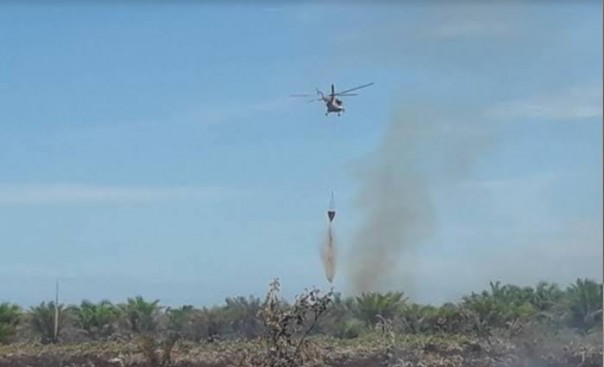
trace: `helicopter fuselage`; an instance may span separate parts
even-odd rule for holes
[[[350,92],[373,85],[374,83],[367,84],[336,93],[334,84],[331,84],[331,94],[326,95],[317,88],[316,87],[316,92],[319,98],[315,98],[308,101],[308,102],[319,101],[323,101],[326,107],[325,117],[331,113],[337,113],[338,116],[345,111],[343,103],[337,96],[356,96],[356,93],[351,94]],[[294,97],[309,97],[312,95],[304,94],[298,94],[290,96]]]
[[[342,101],[337,98],[333,97],[329,97],[331,98],[324,98],[325,103],[327,110],[325,114],[326,116],[330,113],[338,113],[338,116],[341,112],[345,112]]]

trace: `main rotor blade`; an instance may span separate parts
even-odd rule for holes
[[[344,94],[348,92],[349,92],[363,88],[370,86],[376,83],[371,82],[373,83],[370,83],[360,86],[354,88],[339,92],[338,94]]]
[[[359,94],[346,94],[336,93],[335,96],[356,96]]]

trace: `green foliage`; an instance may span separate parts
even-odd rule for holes
[[[159,300],[152,301],[150,302],[145,300],[140,296],[133,298],[128,298],[126,304],[120,305],[120,309],[124,314],[131,332],[136,333],[146,333],[153,332],[157,327],[159,314],[162,308],[159,304]]]
[[[354,318],[349,318],[334,325],[332,334],[336,337],[343,339],[353,339],[357,338],[361,336],[363,332],[364,326],[363,322]]]
[[[451,303],[447,303],[438,308],[436,315],[436,328],[440,333],[453,334],[458,334],[467,332],[469,329],[468,325],[470,317],[470,312],[462,306]]]
[[[191,321],[192,315],[195,310],[193,306],[188,305],[177,308],[166,308],[165,312],[168,317],[168,324],[167,329],[176,333],[180,335],[184,335]]]
[[[257,316],[261,308],[262,300],[251,296],[247,298],[243,297],[231,298],[226,298],[226,305],[224,310],[226,319],[229,320],[229,325],[233,333],[233,334],[247,338],[254,338],[260,336],[262,331],[262,325]]]
[[[119,310],[111,302],[104,300],[96,304],[93,303],[87,300],[83,300],[79,307],[74,307],[73,310],[76,325],[87,333],[88,337],[94,340],[101,338],[105,338],[109,336],[114,332],[116,323],[119,316]]]
[[[201,311],[198,319],[206,329],[204,337],[209,341],[213,342],[221,338],[228,333],[228,326],[229,322],[222,308],[216,307],[208,308],[204,307]]]
[[[6,344],[10,342],[15,335],[17,330],[17,327],[20,321],[21,315],[21,309],[18,305],[7,303],[9,302],[0,303],[0,344]]]
[[[471,312],[470,317],[472,329],[480,336],[490,335],[492,328],[503,328],[507,326],[516,325],[523,321],[525,321],[536,315],[536,310],[531,301],[535,300],[534,293],[531,287],[522,288],[510,285],[501,286],[499,282],[494,283],[490,283],[490,292],[485,290],[480,294],[473,293],[469,296],[463,297],[463,306]]]
[[[376,293],[366,293],[356,298],[356,303],[355,312],[357,317],[370,327],[376,324],[380,317],[386,319],[390,320],[401,311],[407,300],[404,296],[404,292],[389,292],[384,294]]]
[[[416,334],[428,332],[433,332],[435,327],[435,322],[437,318],[438,309],[433,306],[427,306],[414,303],[410,304],[404,305],[399,312],[400,320],[402,323],[404,332],[409,333]]]
[[[529,301],[538,312],[549,312],[554,311],[564,297],[564,292],[555,284],[551,284],[543,281],[538,283]]]
[[[210,308],[197,309],[189,305],[178,308],[167,308],[165,314],[167,317],[167,331],[179,336],[181,338],[197,342],[202,340],[213,341],[226,332],[226,321],[222,321],[221,309],[217,307]]]
[[[602,304],[603,290],[602,285],[591,280],[583,279],[579,279],[567,289],[567,297],[568,321],[571,327],[577,328],[583,331],[589,331],[597,325],[602,325]]]
[[[43,343],[54,343],[58,342],[62,331],[67,321],[69,309],[65,308],[63,304],[55,305],[55,302],[52,301],[47,303],[43,302],[36,306],[31,308],[30,313],[30,321],[32,329],[40,338]],[[55,317],[57,322],[55,331]]]
[[[532,305],[536,312],[534,318],[542,323],[546,323],[553,327],[563,327],[564,321],[562,316],[565,312],[566,295],[564,291],[560,289],[558,285],[542,281],[538,283],[534,290],[531,298],[528,302]]]
[[[591,334],[602,331],[602,283],[587,279],[580,279],[564,289],[553,283],[541,282],[534,287],[522,287],[492,282],[487,290],[465,296],[460,302],[434,306],[409,302],[402,292],[369,293],[354,297],[343,297],[339,294],[318,295],[318,290],[307,292],[290,305],[278,296],[278,283],[274,283],[264,302],[254,297],[240,297],[226,298],[224,305],[198,308],[191,306],[163,309],[158,300],[148,301],[141,297],[129,298],[123,304],[115,305],[108,301],[95,303],[85,300],[76,306],[59,305],[58,329],[55,336],[55,308],[53,302],[43,303],[22,313],[17,306],[6,303],[0,304],[0,344],[24,340],[34,335],[44,343],[82,341],[82,334],[91,340],[108,339],[126,341],[128,337],[153,337],[158,345],[171,340],[199,342],[203,341],[218,345],[226,340],[259,338],[292,357],[291,350],[300,349],[296,343],[320,335],[345,340],[360,339],[379,330],[400,335],[432,336],[449,335],[466,335],[495,338],[503,334],[508,336],[525,335],[528,328],[554,334],[575,333]],[[306,341],[300,348],[309,351]],[[29,321],[20,324],[20,319]]]
[[[353,298],[349,298],[343,299],[341,294],[335,294],[333,299],[328,308],[325,315],[317,327],[317,332],[333,336],[338,338],[351,339],[359,337],[362,333],[365,327],[364,323],[356,318],[355,315],[356,300]]]

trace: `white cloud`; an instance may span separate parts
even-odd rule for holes
[[[500,117],[530,117],[552,119],[580,119],[602,117],[602,86],[575,86],[563,91],[534,96],[522,101],[511,101],[497,106],[490,111],[493,116]]]
[[[90,185],[56,184],[22,185],[0,185],[0,204],[42,204],[65,203],[140,202],[186,199],[209,200],[220,200],[237,195],[238,192],[221,188],[209,187],[171,187],[163,188],[141,187],[100,186]]]

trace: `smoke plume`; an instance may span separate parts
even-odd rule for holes
[[[476,157],[487,143],[486,137],[474,134],[483,135],[479,126],[470,119],[461,116],[457,107],[447,111],[436,111],[434,106],[421,108],[419,104],[414,104],[403,113],[398,113],[391,119],[377,150],[368,160],[360,172],[360,191],[356,204],[361,216],[360,228],[353,238],[350,277],[355,292],[381,291],[389,282],[396,281],[396,285],[411,294],[414,284],[415,251],[437,228],[437,209],[432,190],[452,183],[453,179],[460,178],[468,174]]]

